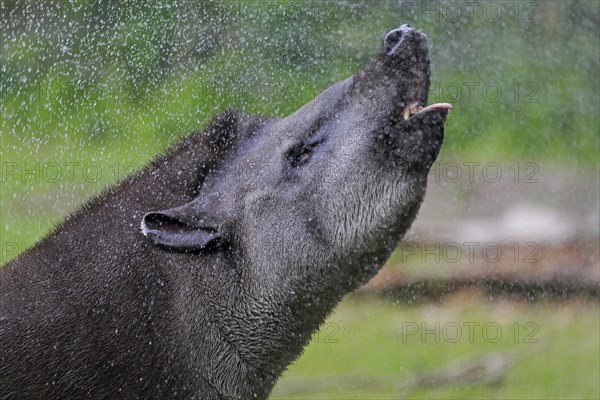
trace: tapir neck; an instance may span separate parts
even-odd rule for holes
[[[238,331],[232,333],[230,343],[236,343],[236,351],[246,362],[245,368],[255,371],[262,381],[256,383],[255,390],[263,390],[268,386],[266,397],[274,385],[278,376],[299,356],[315,332],[345,294],[353,291],[373,277],[388,258],[402,236],[408,229],[418,210],[418,206],[405,208],[386,231],[388,235],[374,239],[368,245],[369,251],[350,257],[352,262],[344,262],[340,260],[321,260],[317,270],[307,268],[305,274],[295,275],[294,279],[288,278],[283,274],[268,283],[269,289],[262,286],[254,290],[259,296],[248,295],[244,299],[236,322],[228,325],[238,326]]]
[[[225,343],[229,353],[224,359],[229,360],[228,368],[236,367],[237,371],[223,376],[213,384],[228,398],[235,398],[236,393],[254,393],[258,399],[267,398],[282,372],[301,354],[304,347],[309,343],[315,332],[345,294],[358,286],[360,282],[354,279],[348,279],[344,281],[328,279],[324,276],[318,280],[312,279],[282,280],[268,284],[272,289],[266,291],[264,286],[253,292],[244,294],[231,292],[231,297],[236,311],[234,315],[223,307],[217,306],[211,311],[220,327],[221,340]],[[336,275],[340,272],[331,269],[337,267],[323,265],[323,270]],[[238,392],[240,385],[244,387],[245,392]],[[323,282],[335,282],[327,287]],[[368,278],[377,270],[372,268]],[[218,370],[221,365],[214,365]],[[238,380],[243,377],[243,384]]]

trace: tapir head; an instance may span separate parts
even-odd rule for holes
[[[380,54],[376,60],[355,75],[332,86],[290,116],[257,124],[242,123],[233,116],[223,129],[235,142],[219,167],[209,172],[198,189],[196,198],[185,204],[173,204],[171,209],[146,213],[142,222],[142,232],[156,245],[168,252],[182,252],[181,257],[203,254],[229,254],[244,278],[245,291],[258,298],[282,291],[299,294],[331,293],[337,299],[372,276],[385,261],[414,219],[424,196],[428,172],[442,145],[444,121],[450,104],[427,105],[430,69],[426,36],[405,24],[385,36]]]

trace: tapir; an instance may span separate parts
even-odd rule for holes
[[[406,24],[386,34],[378,57],[354,75],[333,85],[286,118],[253,117],[229,111],[217,116],[205,130],[190,134],[140,170],[87,202],[38,242],[0,270],[0,399],[266,399],[284,369],[299,356],[312,334],[341,299],[376,274],[411,225],[424,198],[428,172],[442,145],[444,125],[450,103],[427,104],[430,67],[426,35]]]

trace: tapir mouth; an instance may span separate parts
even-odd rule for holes
[[[444,116],[447,111],[453,108],[450,103],[438,103],[427,105],[427,100],[430,81],[430,63],[426,36],[421,32],[405,24],[396,29],[391,31],[384,37],[381,54],[382,60],[392,75],[398,89],[399,96],[393,100],[395,105],[392,109],[392,120],[402,123],[418,115],[435,111],[443,111]]]
[[[448,103],[427,103],[430,81],[430,62],[426,35],[406,24],[397,29],[391,31],[384,37],[380,59],[386,80],[394,89],[387,107],[388,117],[383,123],[383,132],[382,136],[387,148],[393,149],[391,160],[400,160],[415,170],[421,171],[428,170],[434,162],[443,143],[445,119],[452,105]]]
[[[402,121],[408,120],[414,116],[420,114],[435,110],[448,110],[452,109],[452,105],[449,103],[435,103],[424,107],[420,105],[417,101],[415,101],[406,106],[401,112]]]

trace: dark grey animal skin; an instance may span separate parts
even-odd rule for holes
[[[425,192],[427,174],[441,147],[447,107],[432,107],[403,121],[402,110],[414,101],[426,105],[429,81],[429,61],[425,35],[405,25],[387,34],[379,57],[357,74],[334,85],[286,119],[267,119],[224,113],[205,132],[192,134],[138,173],[85,204],[38,243],[0,271],[0,399],[176,399],[266,399],[281,373],[302,351],[312,334],[343,295],[363,284],[376,273],[414,220]]]

